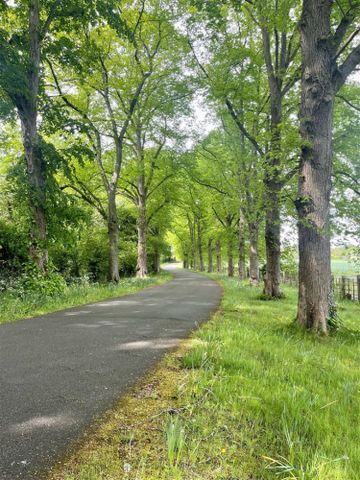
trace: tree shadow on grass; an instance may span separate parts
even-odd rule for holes
[[[277,326],[274,330],[275,333],[287,340],[299,341],[308,340],[318,343],[335,342],[342,344],[355,344],[360,342],[360,330],[352,329],[346,327],[342,324],[339,325],[337,329],[331,330],[328,336],[319,335],[309,330],[304,329],[298,325],[295,318],[291,323]]]

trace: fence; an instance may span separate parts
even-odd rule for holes
[[[356,302],[360,302],[360,275],[344,276],[339,276],[331,275],[331,284],[332,290],[334,294],[337,298],[342,299],[350,300]],[[282,282],[288,284],[295,286],[298,284],[297,274],[282,273]]]
[[[336,277],[332,276],[332,288],[335,295],[340,298],[360,302],[360,275],[355,276],[346,276]]]
[[[342,299],[350,300],[356,302],[360,302],[360,275],[344,276],[338,276],[332,275],[331,280],[332,290],[337,298]],[[298,273],[289,273],[281,272],[281,282],[293,286],[298,286]],[[237,266],[234,266],[234,276],[238,276],[238,271]],[[259,272],[259,278],[262,282],[263,278],[264,277],[260,269]],[[225,274],[227,273],[227,269],[224,265],[222,268],[222,273]],[[247,268],[247,279],[249,276],[249,272]]]

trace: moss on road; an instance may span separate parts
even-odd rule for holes
[[[222,308],[213,319],[196,332],[190,348],[186,347],[164,360],[158,370],[123,400],[96,432],[88,437],[82,449],[76,452],[52,477],[57,480],[102,480],[107,479],[180,480],[250,480],[286,479],[309,480],[357,480],[360,476],[359,417],[360,413],[359,387],[360,383],[359,363],[360,305],[344,302],[338,308],[345,327],[337,336],[322,339],[299,331],[292,323],[296,309],[296,292],[292,289],[286,289],[286,298],[278,301],[260,301],[258,291],[242,285],[237,279],[219,278],[225,289]]]

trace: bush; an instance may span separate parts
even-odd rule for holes
[[[21,270],[21,266],[28,259],[28,250],[27,239],[24,233],[14,226],[0,220],[0,263],[1,271],[5,273],[7,278],[10,272],[17,272]]]
[[[287,246],[282,250],[281,255],[281,270],[286,273],[296,273],[298,269],[297,255],[297,251],[296,247],[291,246]]]
[[[120,275],[125,277],[129,277],[134,275],[136,271],[137,257],[137,248],[135,243],[131,241],[124,242],[124,241],[120,243],[119,256],[119,269]]]
[[[101,282],[107,280],[108,272],[108,242],[106,232],[104,229],[99,231],[87,231],[86,234],[82,236],[78,246],[80,263],[79,272],[81,276],[84,274],[88,274],[92,280]]]
[[[24,271],[12,288],[16,291],[17,295],[21,296],[25,296],[26,294],[33,293],[45,296],[54,296],[63,293],[66,288],[66,283],[63,277],[58,273],[54,271],[50,271],[48,275],[44,276],[34,264],[28,264]]]

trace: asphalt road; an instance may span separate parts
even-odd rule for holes
[[[187,271],[173,270],[174,280],[164,285],[147,289],[135,294],[66,310],[60,312],[0,326],[0,480],[37,479],[40,472],[51,466],[86,429],[96,417],[105,411],[140,377],[161,358],[164,353],[175,346],[214,311],[220,302],[221,290],[216,283],[203,276]]]

